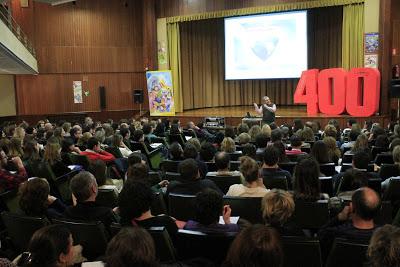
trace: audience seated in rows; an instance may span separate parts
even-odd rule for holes
[[[262,177],[265,177],[265,179],[277,177],[285,177],[287,180],[288,188],[291,189],[292,187],[292,177],[291,175],[288,171],[280,169],[278,163],[279,163],[280,155],[279,150],[273,145],[269,145],[266,149],[263,156],[263,163],[262,167],[261,172]]]
[[[85,155],[86,156],[91,160],[98,160],[96,159],[102,160],[107,163],[115,161],[115,157],[111,154],[105,151],[100,148],[100,142],[94,137],[90,137],[87,143],[87,148],[86,150],[81,152],[81,155]]]

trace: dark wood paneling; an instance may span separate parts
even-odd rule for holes
[[[17,76],[16,83],[18,103],[18,115],[48,114],[56,114],[70,112],[83,112],[100,111],[99,97],[98,86],[105,86],[106,90],[106,111],[121,110],[128,110],[139,109],[139,105],[133,103],[132,93],[134,89],[142,89],[146,88],[145,75],[142,71],[138,73],[109,73],[87,74],[50,74],[34,76],[28,75]],[[73,98],[72,81],[82,81],[83,91],[89,91],[89,96],[83,96],[83,104],[73,104]],[[146,89],[144,95],[145,102],[144,107],[148,106]]]
[[[185,15],[224,10],[235,9],[251,7],[262,6],[274,4],[286,3],[301,2],[305,2],[308,0],[217,0],[201,0],[197,1],[187,0],[158,0],[157,5],[156,14],[158,18],[174,16]]]

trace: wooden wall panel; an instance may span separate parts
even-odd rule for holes
[[[106,90],[106,110],[111,111],[130,110],[139,109],[139,106],[133,103],[132,93],[134,89],[141,89],[145,88],[145,78],[143,73],[101,73],[97,74],[66,74],[58,75],[58,74],[31,76],[32,75],[22,75],[17,77],[16,82],[17,87],[18,109],[18,115],[53,114],[72,112],[95,112],[100,111],[99,90],[99,86],[105,86]],[[73,104],[73,97],[72,82],[76,80],[82,81],[83,91],[89,91],[89,96],[83,96],[83,104]],[[145,93],[145,99],[147,99],[147,94]]]
[[[262,6],[274,4],[294,2],[305,2],[308,0],[217,0],[204,0],[200,1],[182,0],[158,0],[157,3],[156,14],[158,18],[174,16],[182,15],[186,15],[199,13],[233,9],[245,8],[249,7]]]

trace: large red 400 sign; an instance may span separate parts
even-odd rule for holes
[[[345,69],[339,68],[321,70],[313,69],[304,71],[297,86],[294,96],[294,103],[307,103],[307,114],[314,115],[319,112],[331,115],[338,115],[347,111],[348,114],[359,117],[367,117],[376,113],[379,109],[380,89],[380,73],[377,69],[371,68],[353,68],[348,73]]]

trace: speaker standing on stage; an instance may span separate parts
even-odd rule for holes
[[[262,115],[262,121],[265,123],[270,124],[275,122],[275,119],[276,105],[272,103],[269,97],[264,95],[263,100],[266,102],[259,107],[258,106],[255,102],[254,104],[255,110],[258,114]]]

